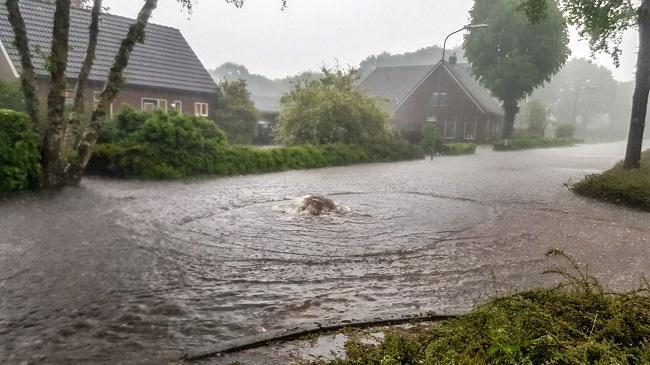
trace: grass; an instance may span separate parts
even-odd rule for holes
[[[560,259],[569,264],[569,268],[555,268],[546,272],[564,277],[563,284],[551,289],[535,290],[496,299],[475,309],[469,314],[427,329],[407,330],[393,330],[386,332],[383,340],[377,344],[369,344],[351,340],[346,345],[347,358],[317,362],[313,364],[346,365],[374,364],[379,365],[417,364],[640,364],[650,364],[650,299],[648,282],[644,280],[642,289],[624,294],[607,293],[596,280],[582,271],[576,262],[558,250],[552,250],[546,255],[552,258]]]
[[[477,146],[476,144],[468,143],[456,143],[454,144],[441,144],[436,146],[436,152],[442,155],[451,156],[464,155],[475,154]]]
[[[494,144],[493,149],[496,151],[511,151],[542,148],[565,147],[574,146],[577,140],[570,138],[521,138],[519,139],[513,139],[500,141]]]
[[[585,179],[571,187],[572,191],[581,195],[613,203],[633,207],[639,208],[646,211],[650,211],[650,149],[642,153],[641,168],[633,170],[624,170],[622,162],[617,164],[615,167],[601,174],[587,176]]]

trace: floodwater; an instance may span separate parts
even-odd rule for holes
[[[498,154],[482,148],[477,155],[388,164],[377,164],[185,182],[128,182],[90,178],[79,188],[44,196],[22,195],[0,199],[0,364],[168,364],[185,350],[313,322],[368,318],[433,311],[440,313],[465,311],[488,296],[553,283],[539,273],[550,264],[542,254],[551,247],[561,248],[574,257],[613,290],[635,288],[644,274],[650,275],[650,214],[575,197],[562,184],[610,167],[624,154],[624,143],[617,143]],[[309,194],[324,194],[350,211],[316,218],[294,214],[295,198]]]

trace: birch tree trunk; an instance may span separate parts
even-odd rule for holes
[[[89,127],[83,134],[77,149],[78,162],[71,169],[69,176],[69,184],[78,184],[89,161],[100,130],[110,108],[124,82],[123,73],[128,64],[132,52],[137,42],[143,42],[145,37],[145,29],[151,17],[151,15],[157,6],[159,0],[146,0],[142,8],[139,13],[135,23],[130,26],[128,34],[122,42],[111,69],[104,89],[101,95],[99,103],[92,114]]]
[[[66,128],[65,109],[66,70],[69,48],[68,44],[70,20],[70,0],[56,0],[56,8],[54,16],[52,47],[48,65],[50,73],[50,87],[47,104],[48,108],[48,124],[46,129],[42,155],[43,187],[48,188],[58,188],[66,185],[65,172],[67,162],[64,155],[64,144]]]
[[[636,77],[636,81],[631,121],[624,167],[627,170],[640,168],[640,164],[645,124],[647,113],[650,85],[650,0],[644,0],[638,11],[639,35],[639,45]]]
[[[21,58],[21,74],[20,76],[22,89],[25,99],[27,111],[31,118],[35,131],[41,125],[40,120],[40,111],[37,88],[36,77],[29,47],[29,41],[27,36],[25,24],[20,9],[18,0],[7,0],[5,4],[8,11],[8,17],[13,29],[15,36],[15,45]]]

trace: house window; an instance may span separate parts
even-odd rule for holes
[[[183,107],[182,101],[176,100],[171,104],[171,108],[174,110],[178,111],[180,113],[184,112],[183,111]]]
[[[448,97],[447,93],[433,93],[432,96],[432,106],[437,107],[442,107],[447,106],[448,101]]]
[[[457,122],[455,121],[446,121],[445,124],[444,137],[447,139],[454,139],[456,135],[456,126]]]
[[[149,112],[156,110],[162,110],[166,111],[167,109],[167,100],[165,99],[146,98],[142,98],[142,110]]]
[[[73,106],[74,102],[75,89],[66,89],[64,93],[65,99],[65,105],[68,106]]]
[[[195,114],[196,116],[200,116],[207,117],[208,115],[208,104],[206,103],[195,103]]]
[[[469,140],[476,140],[477,122],[465,122],[464,127],[464,139]]]

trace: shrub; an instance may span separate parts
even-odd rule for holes
[[[438,130],[434,122],[426,122],[423,127],[421,133],[420,147],[423,149],[426,154],[432,156],[435,154],[437,145],[441,144],[441,139],[438,133]]]
[[[640,208],[650,212],[650,149],[642,153],[641,168],[633,170],[624,170],[621,162],[613,168],[601,174],[588,176],[582,181],[570,187],[575,193],[589,197],[619,204]]]
[[[557,127],[557,128],[555,132],[556,137],[559,138],[574,138],[575,132],[575,126],[568,124],[562,124]]]
[[[500,141],[494,144],[493,149],[496,151],[511,151],[529,149],[573,146],[576,142],[576,140],[569,138],[528,138],[524,139],[513,139]]]
[[[460,155],[475,154],[477,146],[476,144],[468,143],[458,143],[454,144],[441,144],[437,145],[436,151],[443,155],[447,155],[451,156]]]
[[[238,144],[251,144],[256,133],[257,123],[260,118],[251,99],[244,80],[230,81],[227,80],[220,83],[221,96],[217,99],[214,114],[215,120],[219,127],[223,129],[227,135],[230,142]]]
[[[22,113],[9,110],[0,110],[0,192],[4,192],[22,190],[35,186],[40,175],[40,164],[39,137],[33,130],[32,124],[28,116]]]
[[[25,112],[26,110],[23,93],[19,82],[8,82],[0,80],[0,109],[7,109],[16,111],[21,112]]]
[[[287,95],[282,98],[282,109],[274,131],[277,141],[285,145],[322,144],[363,144],[380,143],[392,137],[388,115],[376,105],[373,99],[357,88],[355,84],[358,78],[356,72],[352,71],[346,72],[339,70],[332,71],[324,69],[322,78],[315,80],[309,80],[295,86]]]
[[[548,121],[548,112],[546,107],[540,100],[534,99],[527,103],[520,114],[522,122],[527,126],[527,131],[531,136],[538,137],[544,137]]]

